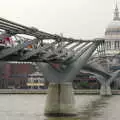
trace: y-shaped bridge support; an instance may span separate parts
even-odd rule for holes
[[[97,75],[96,76],[100,83],[101,83],[100,94],[101,95],[108,96],[112,95],[112,90],[111,92],[110,84],[114,81],[119,77],[120,77],[120,70],[117,70],[119,71],[114,71],[116,72],[112,73],[112,76],[108,79],[105,78],[101,76]]]
[[[95,75],[98,81],[100,82],[101,86],[100,91],[100,95],[108,96],[113,94],[112,93],[111,90],[110,85],[113,81],[117,80],[118,77],[120,77],[120,70],[114,72],[110,74],[106,72],[103,68],[103,67],[96,63],[89,63],[83,67],[83,70],[87,71]]]
[[[73,61],[69,64],[67,66],[56,64],[56,69],[54,68],[52,64],[44,63],[38,63],[38,64],[43,72],[45,79],[46,79],[50,82],[48,90],[48,94],[46,102],[45,113],[45,115],[50,115],[48,116],[55,115],[59,116],[66,115],[76,115],[76,113],[74,105],[74,100],[72,90],[72,83],[71,83],[79,72],[82,67],[84,66],[91,55],[96,48],[98,44],[97,43],[93,43],[88,49],[83,52],[82,50],[82,53],[84,54],[80,54],[80,55],[77,59]]]
[[[95,75],[97,79],[101,85],[100,91],[100,95],[112,95],[110,85],[110,81],[109,83],[110,79],[112,80],[116,77],[114,76],[111,77],[103,68],[103,67],[96,63],[89,63],[83,67],[83,70],[85,70]]]
[[[100,91],[100,95],[105,96],[111,96],[112,94],[111,88],[109,83],[108,85],[108,81],[105,80],[101,85]]]

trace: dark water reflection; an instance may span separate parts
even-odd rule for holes
[[[91,120],[92,118],[96,118],[100,116],[105,112],[99,110],[102,108],[105,108],[108,104],[107,105],[107,100],[111,97],[100,97],[99,99],[92,101],[86,106],[84,106],[84,108],[80,113],[79,111],[78,115],[81,120]]]
[[[95,118],[95,119],[96,120],[97,117],[98,119],[100,115],[101,116],[103,113],[104,115],[104,112],[99,110],[102,108],[105,108],[108,104],[107,102],[109,98],[110,100],[110,97],[100,97],[100,96],[98,97],[94,96],[96,99],[94,99],[96,100],[92,99],[91,100],[92,96],[84,96],[82,96],[86,98],[87,97],[88,97],[88,99],[90,100],[86,100],[89,101],[88,103],[82,106],[80,104],[78,103],[77,105],[79,104],[79,108],[77,107],[78,113],[79,114],[75,117],[66,117],[52,118],[48,118],[45,120],[91,120]],[[80,108],[79,109],[80,105],[82,107]],[[90,99],[89,98],[89,97],[90,97]]]
[[[119,116],[120,107],[117,107],[117,115],[116,117],[116,112],[113,112],[112,107],[114,110],[114,104],[116,104],[119,106],[120,106],[119,102],[120,96],[105,97],[101,97],[96,95],[76,95],[75,97],[77,113],[78,115],[75,117],[45,117],[44,114],[44,109],[45,105],[46,95],[0,95],[0,120],[108,120],[108,115],[109,117],[109,120],[114,120],[113,117],[110,117],[112,114],[112,116],[114,115],[115,120],[119,120],[118,114]]]

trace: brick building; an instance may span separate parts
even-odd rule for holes
[[[7,63],[5,64],[0,68],[1,72],[1,77],[2,81],[1,79],[1,84],[0,88],[26,88],[26,83],[28,74],[31,74],[34,70],[33,66],[31,65],[33,64],[21,64],[11,63]]]

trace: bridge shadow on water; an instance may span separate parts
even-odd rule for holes
[[[108,103],[106,102],[112,97],[110,96],[101,96],[101,97],[93,101],[92,101],[83,107],[81,111],[81,108],[77,108],[77,113],[78,111],[77,116],[73,117],[48,117],[45,119],[43,120],[94,120],[92,119],[96,120],[96,118],[98,118],[103,114],[105,113],[100,109],[107,107]]]

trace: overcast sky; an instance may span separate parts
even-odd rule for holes
[[[19,23],[29,26],[34,26],[38,28],[40,30],[47,32],[54,33],[58,34],[63,33],[64,36],[74,37],[75,38],[82,38],[86,39],[98,37],[103,37],[105,29],[110,22],[111,22],[113,18],[113,14],[115,5],[115,1],[113,0],[0,0],[0,16]],[[120,9],[120,3],[118,0],[118,6]]]

